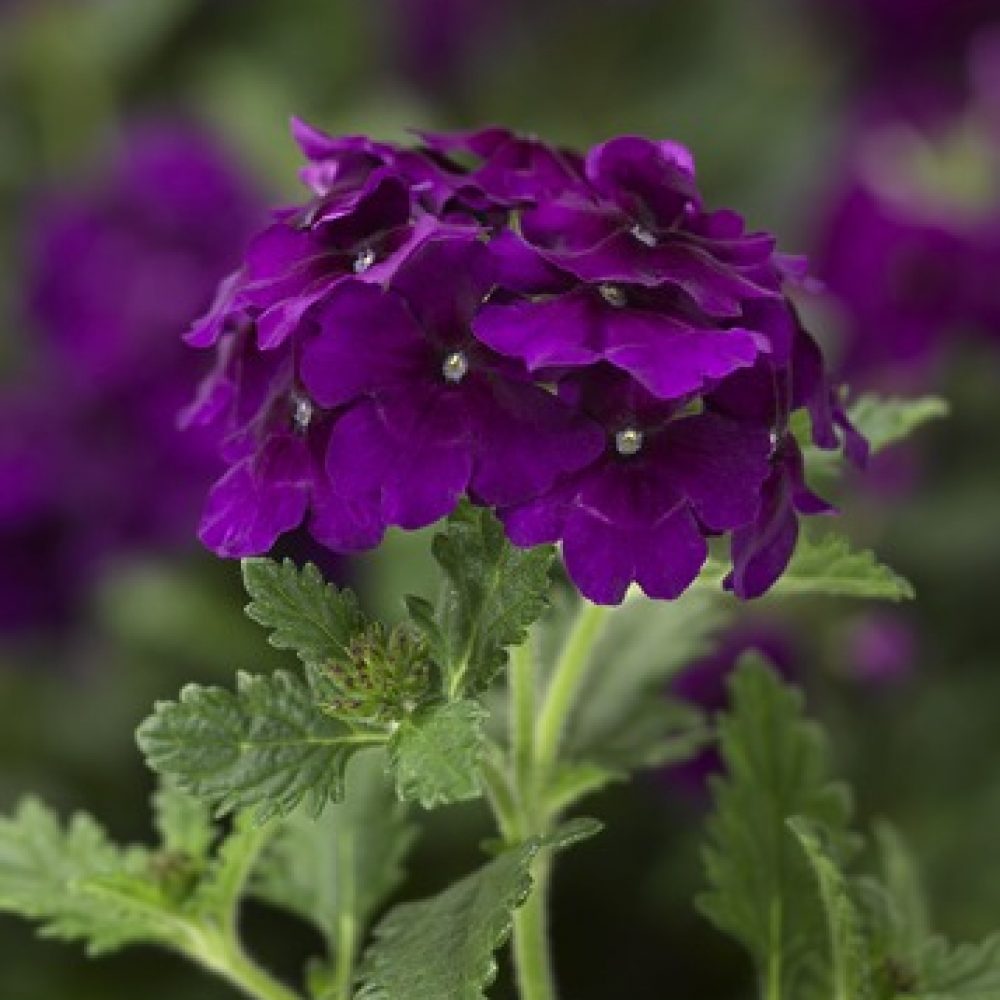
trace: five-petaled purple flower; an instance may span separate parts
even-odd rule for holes
[[[462,496],[495,509],[515,544],[561,542],[569,575],[594,602],[616,603],[635,582],[652,597],[676,598],[700,573],[712,538],[730,536],[735,566],[726,584],[742,597],[759,596],[780,576],[795,544],[798,514],[830,510],[804,486],[799,447],[788,426],[793,411],[808,408],[817,446],[864,452],[827,381],[817,347],[801,325],[783,289],[803,272],[801,263],[777,254],[771,236],[747,232],[739,215],[702,207],[690,152],[677,144],[622,136],[581,155],[499,128],[447,135],[423,133],[412,147],[359,137],[332,138],[298,122],[294,132],[309,162],[302,175],[313,196],[305,203],[279,211],[188,339],[197,346],[217,345],[218,364],[187,415],[192,423],[217,427],[229,469],[209,495],[200,537],[221,555],[240,556],[267,551],[281,534],[305,522],[315,539],[339,552],[376,546],[387,527],[420,528],[448,514]]]

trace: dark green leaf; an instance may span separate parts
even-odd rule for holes
[[[254,808],[258,822],[290,812],[303,800],[315,814],[342,795],[344,770],[351,755],[362,746],[380,742],[380,735],[354,731],[319,710],[307,685],[294,676],[280,672],[270,676],[238,675],[236,691],[190,685],[181,692],[180,701],[157,703],[153,714],[139,728],[137,740],[150,766],[188,792],[215,804],[220,814],[239,808]]]
[[[375,927],[375,942],[367,951],[360,976],[363,985],[356,1000],[484,1000],[486,987],[494,980],[497,968],[494,953],[510,935],[514,910],[525,900],[531,888],[530,865],[540,847],[537,840],[502,854],[432,899],[397,906]]]
[[[401,723],[389,742],[389,759],[396,776],[397,790],[401,799],[420,802],[425,808],[478,797],[481,793],[478,775],[478,763],[483,748],[485,711],[479,703],[468,700],[435,705],[419,710]]]
[[[526,550],[515,548],[506,538],[502,527],[490,511],[463,503],[450,518],[445,532],[435,537],[432,550],[446,577],[445,591],[439,607],[439,646],[435,651],[447,678],[449,697],[454,700],[464,694],[475,694],[484,690],[506,662],[506,648],[523,643],[529,626],[542,614],[550,586],[549,571],[554,552],[549,545]]]
[[[307,563],[300,569],[289,559],[279,562],[265,558],[243,559],[242,569],[245,588],[252,599],[245,609],[249,617],[270,631],[269,641],[275,648],[293,650],[309,670],[311,678],[330,662],[347,657],[350,639],[364,628],[365,620],[351,591],[341,590],[325,582],[320,572],[313,564]]]
[[[995,935],[980,943],[952,946],[939,937],[932,938],[926,945],[921,956],[918,981],[912,989],[900,989],[899,997],[912,997],[916,1000],[994,1000],[1000,996],[1000,935]]]

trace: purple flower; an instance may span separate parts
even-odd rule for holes
[[[711,714],[722,712],[729,707],[728,684],[731,675],[745,655],[763,656],[786,681],[794,679],[800,653],[791,630],[777,622],[747,620],[735,625],[722,634],[714,651],[693,663],[676,676],[670,686],[670,694]],[[719,751],[711,746],[687,762],[662,769],[662,776],[668,784],[702,798],[706,793],[709,776],[720,773],[724,765]]]
[[[304,204],[280,210],[189,338],[200,345],[217,344],[218,362],[187,417],[218,432],[229,469],[211,490],[200,537],[217,552],[231,556],[267,551],[283,533],[305,523],[315,540],[343,553],[377,545],[388,525],[417,529],[448,514],[462,496],[496,509],[517,545],[561,542],[569,572],[585,596],[616,603],[634,582],[656,597],[675,598],[689,586],[706,559],[709,538],[729,535],[736,561],[731,586],[742,597],[757,596],[779,576],[793,548],[798,514],[829,510],[801,484],[801,457],[787,429],[793,411],[808,408],[817,446],[861,451],[829,385],[818,350],[785,298],[784,283],[802,277],[802,264],[776,255],[771,236],[747,233],[738,215],[702,209],[690,154],[677,144],[626,137],[601,144],[584,157],[496,127],[452,135],[422,134],[410,148],[357,137],[333,138],[297,122],[294,130],[309,162],[302,176],[312,195]]]
[[[963,59],[970,42],[976,35],[992,26],[1000,25],[1000,12],[994,0],[825,0],[826,6],[836,15],[850,21],[864,57],[864,67],[856,76],[861,80],[867,94],[876,93],[885,104],[908,114],[942,108],[961,96],[965,86]]]
[[[982,104],[926,120],[889,118],[883,111],[864,117],[850,141],[842,174],[821,225],[815,261],[818,273],[834,299],[843,343],[840,371],[853,383],[900,391],[924,388],[934,368],[959,335],[978,332],[996,339],[1000,332],[1000,292],[994,277],[1000,260],[1000,195],[995,182],[1000,161],[1000,133],[993,133]]]
[[[596,367],[578,380],[566,379],[563,392],[604,426],[606,443],[601,456],[581,472],[562,481],[558,487],[524,504],[506,507],[501,513],[511,539],[522,546],[561,540],[568,572],[582,593],[596,603],[619,603],[631,583],[637,582],[650,597],[674,598],[683,593],[698,574],[707,557],[706,533],[720,533],[752,522],[758,511],[761,488],[769,473],[770,439],[766,427],[738,422],[713,412],[685,413],[684,406],[656,398],[613,369]]]
[[[380,511],[377,523],[418,529],[448,514],[465,492],[487,505],[508,504],[545,491],[561,475],[588,463],[603,447],[602,433],[578,412],[532,382],[520,366],[499,357],[472,337],[471,317],[494,284],[489,253],[476,237],[453,236],[431,239],[398,269],[386,292],[360,283],[341,286],[316,319],[317,335],[304,343],[301,365],[302,380],[311,397],[323,407],[343,409],[332,426],[326,453],[326,473],[337,500],[320,515],[321,529],[335,548],[367,548],[374,539],[338,521],[335,511]]]
[[[219,469],[214,433],[180,434],[175,422],[199,370],[199,357],[178,342],[177,332],[206,307],[220,278],[236,263],[260,212],[252,187],[229,156],[204,132],[180,126],[157,124],[136,131],[107,170],[76,190],[47,196],[29,222],[25,312],[37,336],[18,389],[4,389],[1,399],[0,466],[6,499],[0,503],[0,555],[31,570],[0,592],[0,623],[4,628],[47,626],[71,618],[95,576],[111,557],[124,552],[182,544],[191,537],[205,490]]]
[[[897,683],[912,675],[917,657],[918,643],[916,631],[911,623],[899,615],[883,612],[872,612],[855,618],[845,625],[842,636],[845,663],[855,678],[862,682],[875,686],[883,686]]]

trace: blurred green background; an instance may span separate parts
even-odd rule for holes
[[[694,150],[707,203],[737,207],[755,225],[776,230],[790,252],[810,249],[870,67],[863,27],[837,15],[837,0],[458,0],[303,0],[285,4],[257,0],[0,0],[0,367],[10,384],[22,379],[37,335],[24,307],[25,242],[38,193],[80,184],[135,121],[178,116],[205,124],[230,146],[247,175],[277,203],[296,196],[297,151],[287,135],[292,113],[330,130],[399,138],[407,127],[450,128],[497,122],[580,147],[625,131],[679,139]],[[887,816],[904,831],[924,864],[940,928],[957,937],[978,937],[1000,926],[1000,462],[995,429],[1000,421],[1000,329],[951,342],[927,387],[951,400],[952,417],[923,431],[905,456],[907,488],[886,490],[851,482],[841,501],[852,533],[916,583],[917,603],[887,612],[890,631],[908,638],[889,678],[872,675],[857,636],[873,626],[864,607],[833,602],[795,605],[790,616],[798,675],[814,713],[829,725],[840,770],[856,787],[861,818]],[[242,615],[236,568],[199,552],[193,543],[178,550],[122,554],[90,585],[70,627],[0,638],[0,805],[6,812],[23,793],[36,792],[64,809],[92,810],[120,839],[147,837],[149,783],[131,735],[155,698],[172,695],[184,681],[227,679],[236,667],[266,670],[280,660]],[[608,831],[566,858],[556,886],[555,942],[564,995],[571,1000],[614,997],[732,1000],[753,995],[747,962],[697,915],[690,901],[702,882],[697,852],[705,803],[661,776],[646,776],[592,804]],[[93,1000],[115,997],[222,999],[230,992],[169,957],[143,950],[90,965],[74,947],[36,941],[29,927],[0,916],[0,995],[7,1000]],[[478,807],[453,807],[428,818],[405,894],[430,892],[472,865],[488,822]],[[391,613],[427,573],[424,537],[400,539],[348,570],[367,600]],[[247,914],[251,938],[274,966],[293,975],[311,942],[306,929],[256,908]],[[839,351],[823,301],[811,304],[832,357]],[[26,572],[20,556],[0,568],[16,587]],[[754,615],[782,616],[765,601]]]

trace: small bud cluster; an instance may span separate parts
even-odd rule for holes
[[[388,630],[380,623],[373,623],[350,641],[346,656],[327,665],[324,675],[328,694],[322,706],[329,714],[371,724],[390,725],[411,713],[426,700],[432,681],[430,659],[425,641],[411,628],[404,625]]]

